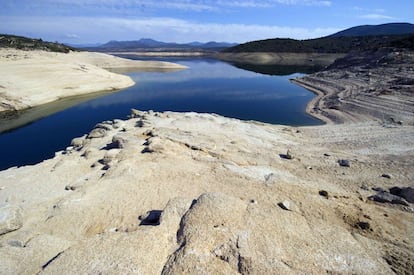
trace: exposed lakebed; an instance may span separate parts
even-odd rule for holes
[[[76,105],[55,113],[16,129],[0,134],[0,145],[2,149],[2,156],[0,160],[0,169],[36,163],[53,156],[55,151],[60,151],[69,145],[72,138],[86,134],[98,123],[105,120],[120,119],[125,119],[132,108],[144,110],[185,112],[189,111],[211,113],[244,120],[254,120],[273,124],[298,125],[319,125],[320,121],[312,117],[305,112],[306,104],[314,97],[312,93],[290,82],[289,79],[300,76],[304,69],[299,67],[297,73],[292,73],[292,67],[288,68],[286,75],[271,75],[272,67],[266,69],[267,74],[258,73],[242,69],[217,60],[197,58],[198,59],[167,59],[170,61],[182,64],[190,69],[174,72],[132,72],[126,73],[136,81],[136,85],[117,93],[108,94]],[[274,70],[279,74],[283,74],[283,70],[280,66]],[[255,69],[250,66],[250,70]]]

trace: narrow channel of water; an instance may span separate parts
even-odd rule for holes
[[[189,111],[213,113],[244,120],[254,120],[269,123],[291,125],[316,125],[322,123],[304,112],[306,104],[315,96],[303,88],[291,83],[289,79],[300,75],[300,73],[292,73],[292,67],[288,68],[289,75],[272,75],[259,73],[239,68],[217,60],[196,58],[198,59],[178,59],[173,61],[188,66],[190,69],[174,72],[132,72],[128,73],[137,83],[136,85],[117,93],[107,94],[67,108],[60,106],[57,112],[13,130],[0,134],[0,145],[2,149],[2,155],[0,159],[0,170],[15,166],[33,164],[54,156],[54,152],[62,150],[68,146],[72,138],[88,133],[98,122],[117,118],[125,119],[133,107],[140,110],[169,111],[185,112]],[[277,67],[277,74],[283,74],[283,68]],[[271,66],[264,71],[271,72]]]

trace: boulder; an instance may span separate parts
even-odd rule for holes
[[[367,198],[370,200],[382,203],[400,204],[402,205],[409,206],[408,202],[403,198],[399,196],[391,194],[392,193],[381,191],[376,194],[369,197]]]
[[[411,203],[414,203],[414,188],[412,187],[403,187],[401,191],[400,196],[406,200]]]
[[[73,139],[72,138],[71,145],[72,146],[74,147],[72,148],[78,149],[82,148],[84,144],[84,138],[82,137],[78,137]]]
[[[394,187],[390,188],[390,193],[397,196],[404,198],[407,201],[411,203],[414,203],[414,188],[412,187]]]
[[[87,138],[90,139],[97,138],[101,138],[105,136],[106,136],[106,130],[102,128],[97,128],[93,129],[88,135]]]

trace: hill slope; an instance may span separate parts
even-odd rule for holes
[[[224,50],[224,52],[230,52],[234,53],[241,52],[277,52],[306,53],[347,53],[353,50],[368,50],[383,47],[393,46],[394,47],[404,47],[405,43],[409,42],[409,37],[414,36],[414,25],[406,23],[394,23],[375,26],[360,26],[345,30],[329,36],[315,39],[302,40],[288,39],[283,39],[279,38],[255,41],[242,44]]]
[[[406,23],[387,23],[389,24],[373,25],[365,25],[353,27],[336,33],[327,37],[361,36],[370,36],[375,35],[373,36],[390,35],[397,35],[414,34],[414,24]]]
[[[347,53],[352,50],[366,50],[390,46],[399,41],[405,40],[410,36],[404,36],[371,36],[349,37],[328,37],[306,40],[282,39],[270,39],[250,42],[226,49],[222,52],[276,52],[305,53]]]
[[[43,41],[42,39],[35,39],[19,36],[3,34],[0,34],[0,48],[11,48],[25,50],[42,50],[52,52],[62,52],[67,53],[70,51],[78,51],[74,48],[63,44]]]

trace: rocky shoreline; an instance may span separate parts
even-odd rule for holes
[[[316,117],[328,123],[346,123],[372,120],[402,124],[414,125],[414,93],[413,89],[414,81],[414,52],[400,49],[386,49],[375,51],[349,54],[346,58],[340,59],[323,71],[315,74],[306,76],[292,81],[315,93],[318,96],[307,105],[307,112]]]
[[[410,274],[414,268],[414,184],[414,127],[405,110],[409,89],[406,84],[386,96],[380,92],[394,82],[395,72],[409,80],[409,66],[401,66],[402,75],[396,64],[391,70],[380,68],[389,65],[384,64],[356,74],[358,69],[345,69],[351,77],[336,77],[342,72],[337,67],[303,79],[303,84],[320,92],[322,96],[312,103],[322,111],[313,112],[333,123],[311,127],[292,127],[237,120],[210,114],[132,111],[129,119],[106,121],[98,124],[88,134],[74,139],[66,150],[56,153],[55,157],[33,166],[13,168],[0,172],[0,274],[35,273],[54,274],[58,273],[177,274],[189,273],[240,274]],[[365,94],[367,84],[362,76],[368,72],[376,81],[378,96],[365,97],[373,102],[391,100],[394,105],[400,97],[401,108],[388,113],[393,119],[382,119],[370,111],[366,114],[351,106],[348,95]],[[328,88],[339,95],[337,109],[329,108]],[[341,87],[355,83],[350,93],[344,93]],[[381,83],[380,72],[389,73]]]

